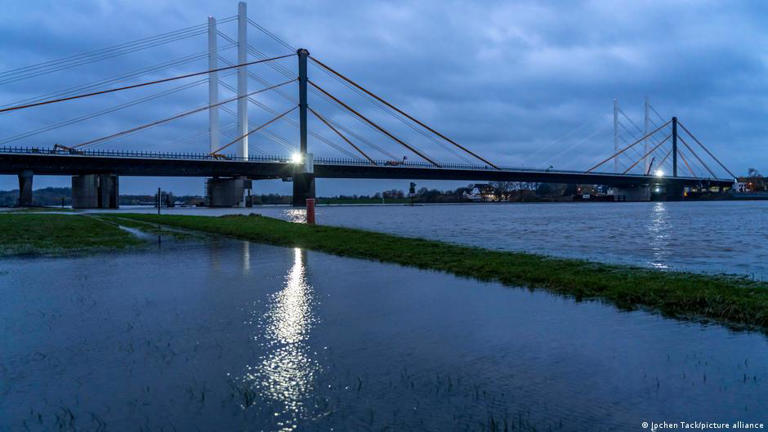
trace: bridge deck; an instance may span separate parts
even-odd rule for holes
[[[216,159],[205,154],[150,153],[136,152],[90,151],[75,154],[51,149],[0,148],[0,174],[17,174],[28,169],[37,175],[69,175],[99,173],[109,173],[121,176],[165,176],[184,177],[243,176],[255,179],[291,178],[295,166],[287,158],[279,156],[255,156],[245,160],[232,157],[228,159]],[[510,168],[495,169],[491,167],[447,164],[436,167],[421,162],[408,162],[394,166],[382,160],[375,166],[366,161],[317,158],[313,164],[316,178],[346,178],[487,181],[516,181],[584,184],[599,184],[613,186],[636,186],[656,183],[693,185],[732,186],[733,179],[705,179],[689,177],[658,177],[632,174],[594,173],[571,171]]]

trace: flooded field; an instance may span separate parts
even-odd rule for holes
[[[170,242],[164,240],[153,250],[78,258],[0,259],[0,430],[493,430],[640,431],[642,421],[765,421],[768,402],[768,340],[762,333],[732,332],[720,326],[670,320],[643,311],[623,312],[613,307],[399,266],[335,257],[316,252],[219,239]],[[336,209],[322,209],[328,220]]]

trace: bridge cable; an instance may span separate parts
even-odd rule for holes
[[[687,161],[687,160],[683,154],[683,153],[681,149],[678,149],[678,154],[683,161],[689,172],[694,178],[698,178],[694,172],[691,168]]]
[[[277,116],[255,128],[250,130],[245,134],[237,137],[233,140],[227,144],[221,147],[210,152],[209,155],[215,157],[224,157],[218,152],[243,139],[248,136],[258,131],[276,121],[295,110],[298,109],[298,105]]]
[[[357,146],[353,143],[344,135],[340,132],[333,126],[322,116],[318,113],[312,108],[308,106],[308,110],[313,114],[335,133],[356,150],[366,158],[371,164],[376,165],[375,161],[371,158]]]
[[[209,80],[206,78],[200,80],[140,98],[102,110],[44,126],[40,128],[0,139],[0,145],[8,143],[70,125],[88,120],[142,103],[179,92],[205,83]]]
[[[660,121],[664,121],[664,119],[653,106],[649,102],[649,106],[654,113],[656,114]]]
[[[385,149],[369,141],[357,134],[337,123],[329,119],[327,120],[342,131],[382,153],[393,160],[399,158]],[[440,141],[437,141],[433,136],[426,134],[423,130],[416,128],[410,123],[388,110],[381,104],[371,99],[365,98],[375,106],[384,112],[402,122],[419,133],[442,146],[446,145]],[[359,159],[357,155],[350,153],[346,150],[338,146],[310,129],[309,133],[314,137],[341,152],[354,159]],[[268,65],[277,72],[287,77],[295,75],[283,66],[276,63],[269,63]],[[363,93],[324,69],[320,69],[360,95],[364,97]],[[248,52],[258,58],[263,58],[267,55],[248,44]],[[323,97],[323,102],[334,103],[331,99],[321,93],[314,88],[309,88],[313,93]],[[292,103],[297,104],[297,100],[287,95],[279,90],[278,94]],[[376,131],[372,126],[357,117],[353,116],[354,119],[371,130]],[[230,42],[235,42],[232,38],[218,30],[218,35]],[[262,83],[269,83],[249,71],[248,75]],[[287,119],[294,127],[298,127],[296,122],[291,119]],[[463,156],[456,153],[455,149],[451,148],[449,149],[463,159],[466,160]],[[230,63],[221,57],[220,57],[224,63]],[[335,103],[330,106],[336,107]]]
[[[713,154],[681,123],[682,122],[678,122],[682,129],[703,149],[704,149],[707,154],[711,157],[729,174],[735,179],[738,177],[732,172]]]
[[[345,149],[329,140],[312,129],[308,128],[308,133],[315,138],[327,145],[354,159],[360,159],[357,155],[351,153]],[[270,114],[277,115],[279,112],[253,98],[248,97],[247,100]],[[283,117],[283,120],[298,130],[300,124],[295,120],[288,117]],[[236,94],[237,92],[234,87],[220,80],[220,84],[227,89]],[[289,145],[283,145],[289,150],[294,151],[293,147]],[[298,101],[292,101],[294,105],[298,105]],[[264,130],[263,133],[268,134],[272,132]],[[269,82],[265,80],[258,80],[264,82],[269,84]],[[288,141],[281,137],[287,144]],[[278,90],[276,93],[280,93]]]
[[[473,159],[468,158],[466,154],[444,140],[437,137],[423,128],[419,127],[412,122],[387,107],[376,99],[372,98],[336,75],[319,66],[318,69],[343,85],[384,113],[405,125],[412,130],[435,144],[448,151],[470,165],[474,164]],[[313,92],[318,93],[315,89],[312,89]],[[359,121],[361,119],[354,118]],[[395,156],[391,158],[397,159]]]
[[[544,160],[544,165],[549,165],[557,162],[560,157],[567,152],[581,145],[594,137],[606,132],[608,127],[607,123],[603,125],[598,124],[596,128],[592,129],[588,135],[584,137],[579,140],[572,143],[568,146],[562,149],[558,152]]]
[[[671,138],[671,134],[670,134],[657,144],[650,150],[645,154],[643,155],[628,168],[621,174],[626,174],[638,164],[654,152],[665,142],[670,138]],[[659,164],[661,165],[663,162]]]
[[[129,73],[119,75],[96,82],[74,86],[61,90],[57,90],[42,96],[29,97],[11,102],[0,107],[6,107],[40,101],[51,98],[75,94],[97,88],[103,85],[119,82],[125,79],[142,75],[149,72],[165,69],[172,66],[184,64],[206,57],[209,53],[205,52],[182,57],[129,72]],[[230,45],[219,49],[224,50],[234,47],[236,45]]]
[[[397,159],[397,157],[381,147],[361,137],[348,129],[333,121],[328,119],[329,122],[339,129],[354,137],[358,140],[377,150],[386,156],[392,159]],[[349,152],[311,129],[310,128],[309,134],[331,147],[354,159],[360,159],[357,155]],[[293,73],[281,65],[276,63],[269,63],[268,65],[277,72],[287,77],[295,76]],[[250,45],[247,46],[249,53],[258,58],[263,58],[267,55]],[[287,95],[281,91],[275,92],[293,104],[298,104],[297,99]],[[248,76],[264,84],[269,85],[269,82],[249,71]],[[230,42],[235,43],[234,39],[219,30],[218,35]],[[313,93],[323,96],[326,101],[333,102],[327,97],[313,88],[309,88]],[[288,118],[284,119],[293,126],[298,128],[298,124],[295,120]],[[357,117],[352,117],[357,121],[369,128],[375,129]],[[375,105],[390,115],[393,115],[389,110],[385,110],[383,106]],[[226,65],[231,63],[219,55],[219,57]],[[260,105],[255,100],[249,99],[253,104]],[[353,90],[357,91],[343,81],[339,80]],[[414,128],[410,123],[406,123],[409,127]],[[423,134],[423,131],[413,128]],[[403,121],[400,117],[395,117],[400,120]],[[222,81],[222,85],[227,86]],[[435,139],[429,136],[430,139]],[[323,68],[322,70],[327,73]]]
[[[454,147],[446,145],[443,141],[437,139],[432,135],[427,133],[386,108],[385,106],[374,99],[365,98],[377,108],[396,119],[426,138],[440,146],[448,150],[466,162],[471,163],[464,155],[458,152]],[[398,158],[381,147],[361,137],[348,129],[328,119],[336,127],[382,153],[393,160]],[[330,146],[355,159],[360,159],[356,156],[330,142],[319,134],[309,132],[314,136]],[[360,96],[365,97],[365,94],[338,77],[324,69],[319,68],[325,73],[337,80]],[[279,64],[269,63],[270,67],[287,77],[293,76],[293,73]],[[248,52],[258,58],[265,57],[267,55],[250,45],[247,46]],[[219,36],[230,42],[235,43],[234,39],[222,32],[218,31]],[[313,88],[309,88],[312,92],[321,96],[326,100],[333,102],[331,99],[319,92]],[[375,131],[373,127],[357,117],[352,117],[357,121],[369,128]],[[249,72],[249,76],[261,82],[266,82],[266,81]],[[277,93],[294,103],[299,103],[294,99],[292,99],[281,92]],[[226,64],[228,62],[222,59]]]
[[[639,128],[630,117],[628,117],[624,111],[619,108],[619,111],[635,128],[641,135],[645,132]],[[623,122],[619,121],[618,124],[629,134],[632,139],[637,139],[637,135],[630,130],[625,126]],[[655,137],[650,137],[648,140],[652,146],[658,143],[658,139]],[[642,152],[637,150],[634,148],[632,149],[638,154],[642,154]],[[619,138],[626,142],[623,137],[619,136]]]
[[[212,104],[197,108],[163,119],[149,123],[126,130],[107,136],[77,144],[71,147],[73,149],[110,139],[161,124],[212,108],[255,94],[267,91],[280,86],[288,84],[294,81],[296,79],[284,82],[271,87],[256,90],[245,95],[232,98]]]
[[[266,59],[252,61],[232,66],[228,66],[197,72],[161,79],[122,87],[108,89],[90,93],[83,94],[57,99],[50,100],[24,105],[15,106],[7,108],[0,109],[0,113],[50,104],[99,95],[105,94],[152,85],[212,73],[266,62],[280,59],[296,55],[297,54],[288,54]]]
[[[657,157],[653,156],[650,161],[649,166],[646,172],[645,173],[646,176],[649,176],[656,158]]]
[[[441,167],[437,163],[411,146],[407,144],[361,114],[320,87],[312,81],[308,79],[308,83],[319,90],[327,96],[346,109],[375,127],[381,132],[410,150],[436,167]]]
[[[704,167],[712,176],[715,179],[719,177],[709,168],[709,167],[698,155],[688,143],[680,136],[678,136],[678,138],[683,144],[693,155]]]
[[[391,104],[385,100],[356,83],[342,74],[336,71],[311,55],[308,57],[316,63],[330,72],[341,78],[390,108],[445,140],[483,162],[497,169],[501,169],[499,167],[480,156],[437,131]]]
[[[618,110],[630,123],[640,134],[643,134],[644,132],[619,106]],[[636,135],[630,131],[624,126],[622,122],[618,122],[630,135],[634,139],[636,139]],[[648,139],[652,145],[658,143],[658,139],[652,137]],[[663,122],[664,120],[657,112],[656,114],[660,117]],[[653,123],[654,127],[656,126],[655,122],[649,118]]]
[[[582,129],[585,126],[593,124],[599,120],[594,119],[588,119],[584,121],[574,128],[570,129],[569,131],[562,135],[561,135],[532,153],[524,157],[526,158],[522,162],[523,166],[528,165],[530,160],[531,160],[536,156],[552,147],[552,146],[561,142],[572,135],[577,131]]]
[[[640,158],[638,159],[643,160],[647,158],[647,156],[643,157],[643,151],[639,150],[634,146],[632,149],[634,156]],[[619,135],[619,139],[626,144],[630,144],[623,136]],[[658,140],[654,140],[650,143],[652,146],[659,143]],[[630,161],[634,160],[632,155],[627,154],[626,156],[630,159]],[[620,163],[625,166],[621,159],[618,159]],[[653,156],[656,157],[655,151],[652,151]],[[630,134],[632,139],[636,139],[631,133]],[[638,164],[632,164],[633,167]],[[651,141],[650,137],[647,141]],[[653,148],[658,149],[658,146]]]
[[[292,52],[296,52],[297,48],[293,46],[275,34],[260,25],[256,22],[249,18],[247,20],[249,24],[261,31],[268,36],[280,44],[287,48]]]
[[[287,150],[294,151],[295,149],[287,139],[268,130],[263,129],[258,132],[263,134],[267,138],[281,146]],[[221,109],[231,115],[236,116],[236,112],[226,107],[222,107]],[[249,146],[254,145],[252,141],[249,140]],[[272,114],[276,115],[279,113],[275,110]],[[288,118],[284,117],[282,118],[285,120]]]
[[[670,149],[665,155],[661,162],[659,164],[660,167],[663,166],[664,163],[668,158],[671,154],[672,153],[672,149],[670,147]]]
[[[55,72],[98,61],[154,47],[206,33],[207,24],[201,24],[174,31],[144,38],[110,47],[95,50],[63,58],[48,61],[37,64],[14,69],[0,73],[0,84],[4,84]],[[230,22],[235,17],[231,17],[220,22]]]
[[[588,173],[601,166],[610,160],[625,152],[630,148],[651,136],[657,132],[671,123],[671,119],[661,126],[637,140],[630,145],[620,150],[591,168],[585,172]]]

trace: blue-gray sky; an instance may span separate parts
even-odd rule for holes
[[[623,111],[642,129],[645,96],[665,119],[675,114],[730,168],[741,175],[751,166],[768,172],[768,157],[763,150],[763,137],[767,136],[765,83],[768,6],[762,2],[678,1],[617,2],[609,1],[536,2],[532,1],[426,1],[415,2],[291,1],[249,1],[249,18],[379,93],[457,141],[502,165],[585,169],[613,152],[613,99],[617,98]],[[7,2],[0,13],[0,70],[8,70],[110,46],[206,22],[209,15],[222,19],[236,14],[236,1],[43,1]],[[0,115],[0,145],[72,145],[207,104],[207,87],[204,82],[161,98],[102,115],[83,122],[10,141],[18,134],[103,110],[196,81],[191,80]],[[207,39],[204,34],[61,71],[0,85],[0,106],[110,78],[206,51]],[[207,115],[203,113],[93,147],[107,149],[149,149],[161,151],[205,151],[207,147]],[[309,74],[401,137],[440,160],[463,161],[455,153],[421,135],[339,85],[315,67]],[[364,146],[378,159],[410,154],[313,94],[309,103],[386,151]],[[149,192],[159,185],[181,193],[203,193],[202,179],[125,179],[121,180],[122,193]],[[321,194],[368,193],[393,186],[404,189],[406,182],[322,181],[317,185]],[[280,144],[265,135],[253,135],[251,153],[288,153],[287,147],[296,143],[297,132],[286,122],[270,130],[288,141]],[[206,69],[203,58],[107,84],[101,88]],[[270,56],[288,50],[249,26],[249,44]],[[278,111],[288,108],[296,86],[285,89],[285,95],[260,95],[256,98]],[[250,70],[267,82],[280,82],[280,72],[262,65]],[[222,143],[234,137],[231,114],[221,112]],[[318,155],[345,155],[312,138],[309,149]],[[630,142],[638,131],[622,115],[621,143]],[[36,178],[35,187],[69,184],[67,177]],[[218,37],[222,58],[234,62],[235,52],[224,37]],[[267,120],[271,115],[251,104],[251,126]],[[267,182],[257,184],[257,191],[288,191],[288,184]],[[311,127],[341,147],[345,145],[316,121]],[[0,175],[0,190],[18,187],[14,177]],[[220,31],[234,39],[234,22],[220,24]],[[295,57],[280,64],[295,72]],[[455,183],[428,183],[441,188],[455,187]],[[264,86],[257,80],[249,81],[252,90]],[[221,97],[232,97],[222,85]],[[232,75],[221,80],[234,86]]]

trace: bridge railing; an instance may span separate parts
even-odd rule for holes
[[[14,147],[0,147],[0,154],[44,154],[68,156],[80,156],[164,159],[183,160],[204,160],[225,162],[229,161],[240,162],[244,161],[257,162],[290,163],[291,159],[287,156],[262,154],[252,155],[247,158],[239,157],[233,154],[214,157],[207,153],[175,152],[122,151],[114,150],[71,150],[63,148]],[[495,168],[484,165],[474,164],[442,163],[437,167],[426,162],[416,161],[399,161],[375,160],[376,166],[387,168],[398,167],[438,170],[443,169],[472,170],[477,171],[481,170],[496,171]],[[343,165],[372,167],[371,162],[361,159],[326,157],[318,157],[314,159],[314,163],[320,165]],[[501,170],[536,173],[584,174],[584,171],[572,170],[561,170],[509,167],[502,167]],[[616,176],[621,174],[606,172],[593,172],[592,175],[603,176]],[[620,176],[630,178],[643,178],[649,176],[627,173]],[[722,180],[724,179],[706,178],[678,177],[678,179],[699,180]]]

